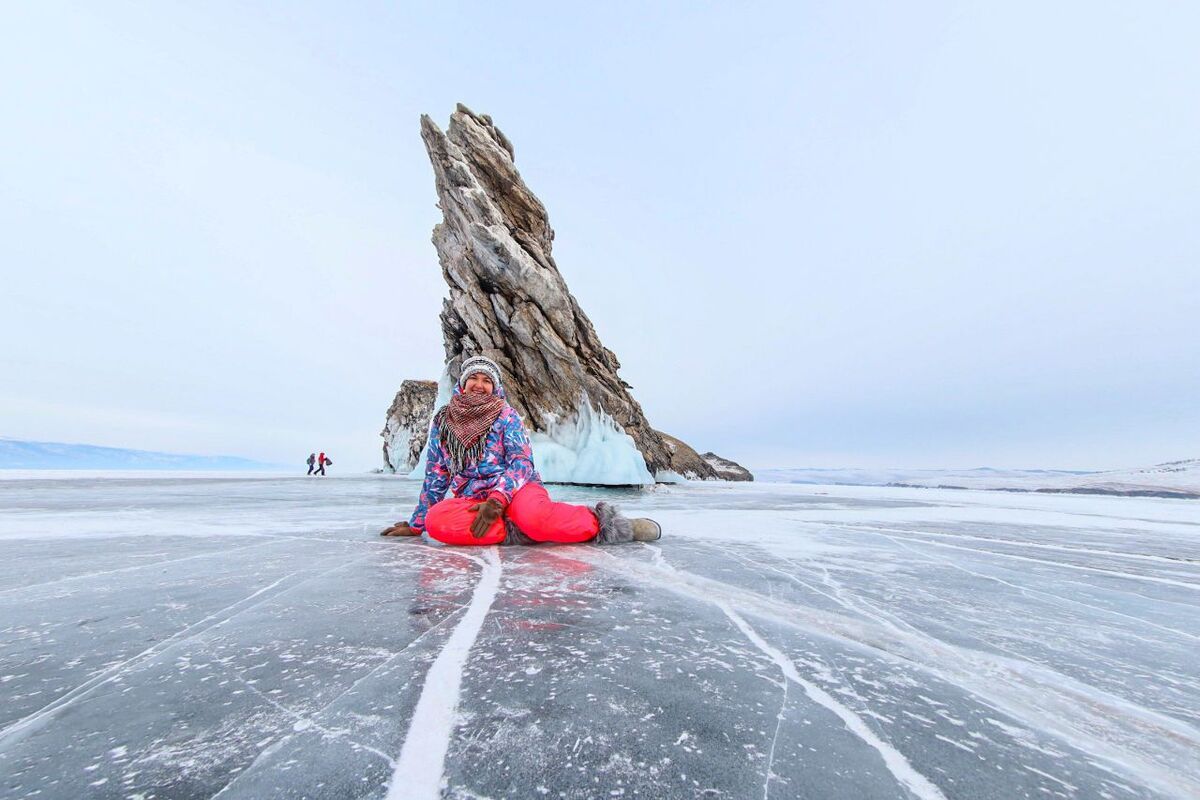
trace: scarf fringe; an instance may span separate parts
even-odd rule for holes
[[[436,421],[440,430],[440,440],[447,450],[450,456],[452,470],[456,473],[462,471],[465,467],[478,463],[486,446],[489,431],[485,431],[470,446],[465,445],[453,431],[448,419],[449,413],[449,405],[443,407],[437,412]]]

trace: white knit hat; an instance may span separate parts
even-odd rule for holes
[[[464,387],[468,377],[475,373],[484,373],[490,377],[496,389],[501,388],[501,372],[499,366],[493,361],[483,356],[473,356],[463,361],[459,384]]]

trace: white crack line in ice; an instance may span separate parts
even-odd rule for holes
[[[1123,613],[1107,607],[1084,602],[1073,598],[1047,591],[1019,585],[995,576],[970,570],[950,559],[928,553],[919,552],[900,539],[891,539],[898,545],[916,556],[936,562],[969,575],[1001,584],[1026,595],[1036,595],[1083,607],[1095,611],[1124,619],[1162,631],[1166,633],[1200,641],[1200,636],[1138,617]],[[1008,569],[1004,567],[996,567],[1000,569]]]
[[[466,611],[427,673],[388,789],[387,800],[419,800],[441,797],[445,758],[454,726],[465,662],[497,593],[502,567],[497,549],[493,546],[485,551],[482,572]]]
[[[1200,524],[1189,519],[1173,518],[1169,519],[1131,516],[1123,516],[1116,513],[1102,513],[1060,507],[1052,512],[1069,517],[1079,517],[1096,518],[1108,522],[1118,521],[1125,522],[1148,523],[1154,526],[1200,526]],[[947,501],[933,500],[933,505],[949,508],[995,508],[992,498],[983,498],[972,500],[964,497],[951,502]],[[1041,513],[1050,510],[1044,506],[1012,503],[1013,496],[1003,508],[1012,511],[1029,511]]]
[[[461,611],[460,606],[442,620],[429,628],[368,673],[354,682],[351,686],[317,710],[307,715],[301,714],[281,705],[238,677],[245,684],[282,710],[299,718],[302,723],[308,723],[313,727],[336,738],[345,735],[342,731],[326,729],[311,720],[321,715],[343,697],[351,693],[362,683],[419,642],[427,635],[443,626],[445,622]],[[251,763],[209,799],[215,800],[248,775],[256,773],[258,765],[271,755],[280,749],[293,738],[293,734],[287,734],[269,745],[257,755]],[[352,744],[381,757],[394,769],[396,762],[384,752],[354,740],[348,740]],[[302,725],[293,730],[300,732],[309,726]]]
[[[1034,663],[955,645],[932,637],[769,598],[757,592],[671,567],[659,555],[651,565],[597,550],[573,552],[574,557],[718,606],[722,604],[808,633],[822,635],[919,668],[937,678],[954,684],[1024,723],[1120,767],[1152,789],[1185,799],[1200,796],[1200,771],[1193,754],[1200,751],[1200,730],[1182,721]]]
[[[912,538],[911,534],[921,534],[921,531],[902,531],[910,536],[899,536],[910,542],[929,546],[946,548],[969,552],[979,555],[1005,558],[1060,568],[1098,574],[1113,578],[1151,582],[1199,591],[1200,585],[1163,577],[1107,569],[1036,558],[998,551],[958,545],[918,538]],[[868,532],[887,538],[897,535],[895,529],[881,528],[874,526],[804,522],[804,524],[829,528]]]
[[[787,687],[791,681],[800,685],[810,699],[828,709],[838,716],[852,733],[879,752],[887,768],[899,782],[923,800],[946,800],[937,786],[916,770],[898,750],[878,737],[860,717],[819,687],[800,676],[793,662],[780,651],[763,640],[751,626],[724,600],[713,601],[752,643],[779,666],[784,676],[784,693],[770,750],[764,783],[764,800],[768,797],[774,755],[787,701]],[[660,548],[650,548],[652,552],[654,565],[665,572],[680,575],[679,571],[664,558]]]
[[[390,766],[394,768],[395,762],[389,755],[377,749],[349,737],[349,731],[340,729],[331,729],[321,725],[313,720],[311,715],[306,715],[287,706],[275,700],[244,679],[241,674],[233,676],[244,686],[274,707],[297,720],[294,730],[299,731],[312,728],[324,734],[330,739],[345,738],[351,745],[362,749],[381,758]]]
[[[358,679],[348,688],[320,708],[304,716],[287,708],[283,710],[298,714],[303,721],[310,721],[314,718],[319,717],[342,698],[352,693],[365,681],[382,670],[398,657],[423,640],[425,636],[439,629],[450,619],[461,611],[463,607],[458,607],[443,619],[422,633],[383,662]],[[265,758],[276,752],[285,744],[293,738],[293,734],[288,734],[272,743],[257,755],[253,761],[209,800],[214,800],[247,776],[255,773],[258,766]],[[391,767],[395,768],[396,762],[389,756],[381,751],[352,740],[351,742],[384,758]],[[320,730],[328,730],[313,722],[313,726]],[[340,731],[335,731],[334,735],[339,735]]]
[[[251,763],[218,791],[209,798],[209,800],[214,800],[223,795],[243,777],[254,772],[259,763],[278,750],[292,738],[290,733],[273,742],[258,754]]]
[[[273,545],[276,541],[267,541],[230,549],[221,549],[179,558],[143,563],[125,567],[76,575],[68,576],[45,582],[0,590],[0,595],[34,590],[44,587],[67,582],[131,571],[215,556],[222,556],[243,550]]]
[[[154,658],[169,649],[225,624],[238,615],[267,601],[272,600],[308,581],[322,577],[335,571],[360,562],[366,559],[358,559],[335,567],[304,579],[261,601],[252,603],[256,598],[287,580],[306,571],[300,570],[288,574],[234,603],[207,616],[137,654],[107,669],[38,710],[0,730],[0,751],[35,724],[52,716],[63,708],[76,702],[100,686],[111,681],[139,664]],[[211,625],[205,625],[215,619]]]
[[[830,575],[828,568],[821,564],[815,564],[816,568],[821,570],[824,584],[830,588],[833,594],[822,590],[802,579],[768,564],[731,552],[730,556],[751,568],[762,568],[771,570],[799,585],[834,602],[850,613],[860,615],[885,627],[893,629],[900,635],[909,634],[922,637],[927,636],[922,630],[893,615],[886,613],[864,598],[853,599],[847,596],[843,586]],[[805,568],[796,562],[780,557],[782,562],[797,568]]]
[[[427,546],[425,542],[419,540],[406,544],[394,541],[397,537],[391,537],[393,541],[376,541],[370,543],[395,548],[403,548],[404,555],[416,554],[420,556],[440,559],[444,556],[449,556],[467,560],[481,567],[485,567],[485,560],[468,552],[463,552],[463,548],[439,543]]]
[[[293,729],[299,732],[310,726],[327,734],[332,738],[349,737],[346,731],[328,729],[316,723],[315,719],[319,717],[344,697],[352,693],[364,682],[388,666],[397,658],[419,643],[429,634],[439,629],[463,608],[458,607],[444,618],[423,632],[399,650],[393,653],[383,662],[358,679],[349,687],[321,707],[306,714],[296,711],[277,702],[244,680],[239,673],[234,675],[244,685],[286,713],[295,717],[300,721],[300,725]],[[240,772],[209,800],[214,800],[248,775],[255,773],[258,765],[269,755],[277,751],[286,743],[292,739],[292,734],[287,734],[261,751],[247,767]],[[375,748],[352,739],[348,739],[351,744],[381,757],[394,769],[396,762],[387,754]]]
[[[904,786],[921,800],[946,800],[945,796],[936,785],[914,768],[899,750],[876,735],[859,716],[819,687],[802,677],[791,660],[779,650],[768,643],[725,601],[715,602],[753,644],[779,666],[785,678],[801,686],[810,699],[835,714],[856,737],[877,750],[889,772]]]
[[[785,675],[782,685],[783,692],[780,707],[777,717],[777,723],[770,748],[764,777],[763,794],[764,800],[768,800],[770,783],[773,773],[773,765],[777,744],[782,726],[788,701],[790,682]]]
[[[998,545],[1011,546],[1105,557],[1145,561],[1174,566],[1188,566],[1196,563],[1196,559],[1172,557],[1141,553],[1130,553],[1118,551],[1069,545],[1016,540],[997,537],[924,530],[870,526],[855,526],[875,530],[948,539],[979,542]],[[1186,577],[1198,577],[1187,573]]]
[[[931,638],[925,632],[895,616],[888,614],[864,598],[859,598],[857,602],[851,601],[840,588],[835,587],[840,585],[829,576],[827,568],[821,564],[816,565],[825,573],[826,583],[837,592],[837,597],[821,591],[805,582],[771,566],[730,553],[737,560],[745,564],[774,570],[813,591],[835,601],[849,612],[861,614],[885,627],[893,628],[900,635],[911,635],[922,638]],[[993,642],[992,646],[1007,654],[1015,661],[1023,658],[1018,654]],[[962,748],[959,743],[935,734],[935,738],[942,739],[952,745]],[[1040,661],[1033,661],[1038,665],[1049,669],[1053,668]],[[785,558],[783,562],[799,566]],[[921,558],[927,555],[913,552]],[[957,565],[947,562],[947,566],[957,567]],[[897,541],[900,546],[905,547],[904,543]],[[862,608],[859,603],[867,607]]]
[[[344,697],[354,693],[361,684],[388,667],[399,657],[421,642],[426,636],[440,629],[455,615],[462,610],[464,606],[458,606],[450,612],[442,619],[421,633],[403,647],[392,654],[381,663],[353,682],[353,684],[310,715],[315,717],[323,713]],[[394,766],[394,761],[388,759]]]
[[[137,662],[155,655],[176,643],[184,636],[194,629],[248,602],[302,571],[296,571],[283,577],[228,606],[186,627],[172,636],[113,666],[61,696],[40,709],[0,730],[0,743],[6,743],[13,735],[81,698],[100,685],[111,680]]]

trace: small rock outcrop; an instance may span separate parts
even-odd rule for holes
[[[440,315],[449,380],[457,380],[463,358],[482,353],[502,367],[508,399],[529,427],[539,465],[547,479],[586,483],[647,483],[668,470],[704,479],[720,477],[716,469],[693,451],[677,465],[678,449],[650,425],[627,384],[618,375],[620,364],[615,354],[602,345],[591,322],[568,289],[551,253],[554,236],[545,207],[526,185],[515,166],[513,145],[489,118],[459,104],[444,134],[428,116],[421,117],[421,134],[431,162],[443,221],[434,227],[433,240],[449,291]],[[396,423],[397,430],[415,430],[410,420]]]
[[[388,410],[384,428],[380,435],[384,438],[383,453],[386,467],[389,471],[406,473],[411,471],[419,461],[427,440],[428,430],[435,408],[438,386],[435,381],[423,380],[405,380]]]
[[[681,440],[660,431],[659,435],[663,438],[671,452],[671,470],[681,476],[690,480],[716,479],[735,481],[753,481],[753,476],[749,471],[732,461],[720,457],[710,452],[702,455]]]
[[[719,478],[730,481],[754,481],[753,473],[735,462],[721,457],[710,451],[701,455],[702,459],[708,463],[717,473]]]

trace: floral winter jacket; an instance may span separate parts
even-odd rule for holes
[[[455,496],[485,500],[493,497],[506,507],[520,488],[531,482],[541,483],[541,478],[534,466],[529,439],[521,419],[515,410],[507,403],[487,435],[485,447],[478,462],[466,466],[456,474],[452,472],[450,454],[441,441],[440,428],[435,422],[430,430],[426,454],[427,462],[423,487],[417,506],[409,521],[410,527],[424,531],[426,515],[430,507],[443,499],[448,490]],[[502,387],[495,390],[495,394],[503,398],[505,394]],[[461,394],[461,387],[455,386],[454,395]]]

